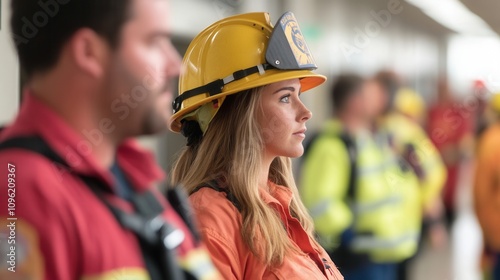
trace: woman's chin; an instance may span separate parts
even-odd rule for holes
[[[297,158],[302,156],[304,152],[304,149],[301,144],[301,146],[296,148],[296,149],[291,150],[284,154],[283,156],[293,158]]]

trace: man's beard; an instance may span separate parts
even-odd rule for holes
[[[171,116],[170,112],[172,111],[171,102],[168,102],[166,108],[160,108],[158,112],[155,107],[154,108],[155,104],[152,104],[152,108],[146,112],[143,122],[141,126],[141,134],[148,135],[154,134],[162,132],[166,130],[168,126],[167,125]],[[172,80],[168,80],[165,84],[159,91],[155,93],[150,93],[156,96],[167,94],[172,95],[172,90],[171,90],[173,82]]]

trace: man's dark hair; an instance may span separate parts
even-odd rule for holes
[[[357,93],[358,93],[361,87],[365,81],[361,76],[354,74],[345,74],[338,76],[333,85],[331,91],[331,97],[333,102],[334,110],[337,112],[343,109],[349,99]]]
[[[12,35],[20,60],[21,67],[27,76],[31,77],[33,73],[47,70],[56,64],[63,46],[75,32],[82,28],[90,28],[107,40],[112,48],[116,48],[119,44],[121,29],[130,16],[130,7],[132,0],[11,0],[11,27]]]

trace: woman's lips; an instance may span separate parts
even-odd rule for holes
[[[305,138],[305,135],[306,129],[303,129],[298,131],[294,133],[293,134],[293,135],[303,138]]]

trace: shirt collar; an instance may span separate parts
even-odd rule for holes
[[[270,205],[274,203],[275,204],[281,205],[284,209],[288,209],[291,202],[293,196],[292,191],[288,188],[274,183],[270,181],[268,183],[269,191],[259,187],[259,192],[261,197],[265,203]]]

